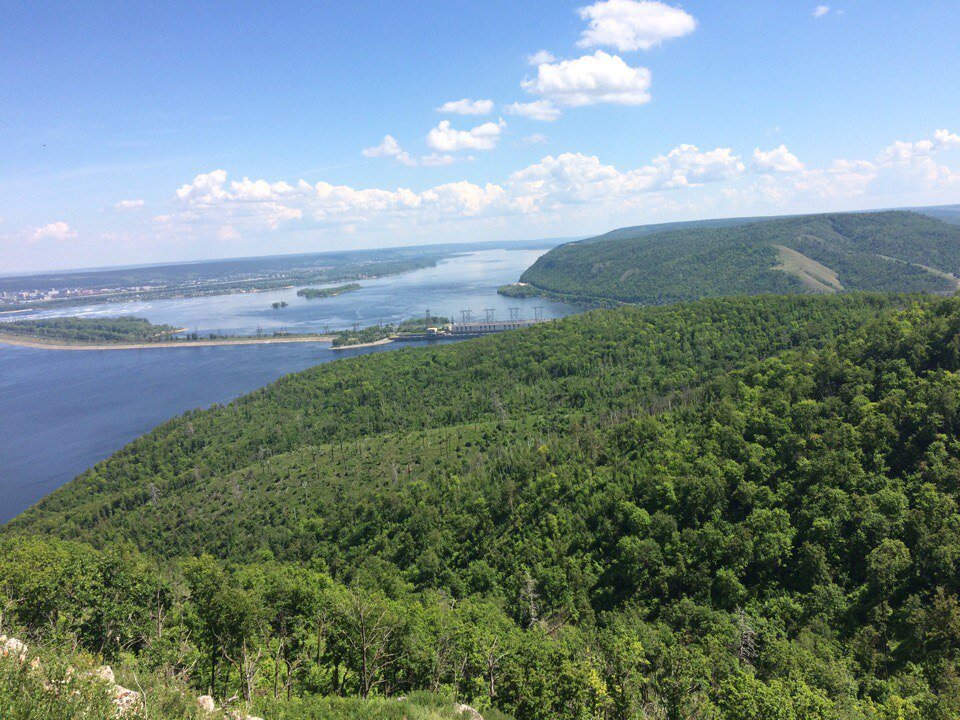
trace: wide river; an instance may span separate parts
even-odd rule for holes
[[[62,351],[0,345],[0,523],[4,522],[86,469],[165,420],[187,410],[227,402],[285,374],[344,357],[389,350],[397,345],[334,352],[327,343],[192,347],[136,350]],[[132,314],[198,331],[251,334],[258,329],[306,332],[399,321],[425,312],[459,319],[464,309],[480,320],[490,308],[497,319],[508,319],[511,306],[523,317],[532,318],[540,305],[544,318],[560,317],[577,311],[577,307],[535,299],[504,298],[496,294],[496,287],[515,280],[547,247],[537,250],[489,250],[469,253],[442,261],[438,266],[398,276],[362,282],[361,290],[331,298],[304,300],[293,290],[70,308],[52,312],[20,315],[26,317],[66,314],[89,317]],[[290,307],[273,311],[272,302],[284,299]]]

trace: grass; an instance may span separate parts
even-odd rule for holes
[[[799,279],[806,288],[814,292],[831,293],[844,290],[843,286],[839,281],[836,271],[796,251],[781,245],[775,245],[778,251],[777,258],[779,264],[773,268]]]
[[[470,714],[457,712],[455,701],[447,697],[422,692],[398,699],[379,698],[364,700],[357,698],[323,697],[318,696],[284,701],[264,700],[254,704],[254,714],[272,720],[469,720]],[[483,720],[512,720],[507,716],[492,709],[482,710]]]

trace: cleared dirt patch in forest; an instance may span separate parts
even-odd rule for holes
[[[772,268],[798,278],[810,290],[816,292],[833,293],[844,289],[838,278],[837,273],[830,268],[792,249],[779,245],[774,245],[778,252],[777,258],[780,263]]]

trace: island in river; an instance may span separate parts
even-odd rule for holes
[[[359,290],[362,286],[358,283],[351,283],[347,284],[325,288],[318,288],[308,287],[297,290],[297,296],[312,299],[334,297],[349,292]]]

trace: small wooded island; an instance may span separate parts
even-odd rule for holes
[[[327,288],[303,288],[297,291],[297,296],[312,299],[331,297],[358,290],[362,287],[359,283],[351,283]]]

